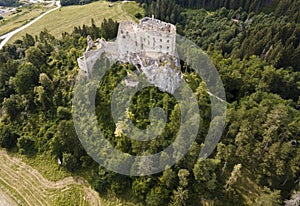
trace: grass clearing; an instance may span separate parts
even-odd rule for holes
[[[85,195],[83,189],[78,186],[73,186],[73,187],[60,193],[53,197],[53,205],[65,206],[69,206],[70,204],[75,205],[87,206],[89,205],[85,200]]]
[[[96,25],[100,26],[104,18],[111,18],[118,21],[131,20],[138,20],[133,16],[138,13],[144,14],[143,9],[139,7],[137,3],[133,2],[129,2],[125,3],[119,2],[114,3],[112,7],[109,7],[109,2],[105,1],[98,1],[89,4],[83,5],[79,5],[69,6],[63,7],[47,15],[43,18],[29,27],[20,32],[13,37],[9,42],[13,42],[18,39],[19,39],[27,33],[34,36],[39,34],[42,30],[46,29],[53,35],[58,38],[60,38],[63,32],[72,32],[75,26],[90,25],[91,23],[91,19],[94,19]]]
[[[142,8],[137,6],[136,2],[126,2],[128,3],[123,3],[122,6],[123,11],[125,11],[127,15],[131,17],[131,18],[136,20],[136,19],[135,15],[139,13],[140,13],[143,17],[145,13],[143,9]]]
[[[88,183],[84,179],[77,177],[67,177],[58,181],[50,181],[43,176],[36,170],[26,164],[19,158],[9,156],[5,151],[1,150],[0,153],[0,189],[13,200],[13,203],[24,205],[39,205],[43,206],[66,205],[80,205],[84,206],[89,205],[102,205],[98,194],[89,187]],[[47,159],[44,164],[41,156],[34,161],[34,163],[43,163],[38,167],[46,166],[45,170],[48,169],[53,171],[56,169],[51,169],[56,164],[50,163],[46,167]]]
[[[39,154],[32,158],[29,158],[25,156],[19,156],[22,160],[24,162],[34,168],[40,173],[47,179],[53,181],[57,181],[70,176],[72,175],[66,171],[61,167],[58,164],[56,159],[54,158],[49,154],[42,153],[44,154]]]
[[[0,150],[0,196],[5,196],[8,201],[11,201],[10,205],[20,205],[29,206],[33,205],[38,206],[67,206],[71,205],[82,206],[95,206],[99,205],[112,206],[118,205],[123,206],[139,206],[142,204],[136,204],[132,202],[123,200],[118,198],[113,195],[106,195],[100,198],[97,192],[92,189],[91,188],[86,180],[80,177],[71,177],[71,174],[67,172],[57,164],[57,161],[51,155],[46,153],[35,156],[29,157],[13,153],[14,154],[8,153],[4,150]]]
[[[39,4],[37,5],[28,5],[21,8],[18,8],[16,11],[3,14],[4,19],[0,21],[0,36],[16,29],[24,25],[35,18],[53,7],[46,7]]]

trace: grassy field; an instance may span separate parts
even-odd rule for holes
[[[88,183],[84,180],[80,178],[67,177],[58,181],[50,181],[43,176],[36,170],[31,167],[18,158],[9,156],[5,151],[0,151],[0,187],[2,192],[4,191],[16,203],[23,205],[62,205],[101,205],[100,199],[97,193],[88,187]],[[52,171],[57,170],[54,167]]]
[[[34,5],[28,5],[21,8],[18,8],[17,11],[7,13],[2,15],[5,18],[2,20],[0,20],[0,36],[13,30],[27,23],[36,17],[53,7],[49,7],[43,6],[41,4],[38,4]]]
[[[72,175],[66,171],[61,167],[58,164],[56,159],[55,159],[49,154],[43,153],[45,154],[39,154],[31,158],[24,156],[20,155],[16,156],[21,159],[25,163],[30,166],[34,168],[40,173],[47,179],[51,181],[57,181],[70,176]]]
[[[87,181],[80,177],[71,177],[70,174],[63,170],[51,156],[46,154],[28,158],[29,157],[9,154],[5,151],[0,149],[0,198],[5,196],[7,201],[11,201],[9,205],[20,205],[29,206],[33,205],[38,206],[67,206],[71,205],[82,206],[92,206],[103,205],[107,206],[124,205],[133,206],[135,204],[121,200],[113,196],[108,196],[100,198],[97,192],[91,189]]]
[[[61,37],[61,32],[72,32],[74,26],[82,26],[83,24],[90,25],[91,23],[91,19],[94,19],[96,25],[99,27],[104,18],[111,18],[118,21],[122,21],[131,19],[135,19],[134,15],[140,12],[143,16],[143,9],[138,6],[135,2],[126,2],[128,3],[117,2],[111,7],[109,7],[109,2],[103,1],[98,1],[85,5],[67,6],[53,12],[47,15],[43,18],[37,22],[16,35],[9,41],[12,42],[19,38],[23,36],[27,33],[33,35],[38,35],[45,28],[52,34],[57,37]]]

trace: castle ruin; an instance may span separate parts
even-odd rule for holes
[[[176,51],[176,27],[172,24],[161,21],[152,17],[144,17],[138,24],[132,21],[121,22],[119,25],[116,41],[108,42],[103,39],[98,39],[94,42],[89,36],[87,40],[88,43],[86,51],[82,57],[78,58],[78,64],[82,72],[83,72],[87,75],[91,75],[93,66],[103,53],[110,59],[124,63],[130,63],[136,66],[139,71],[140,72],[144,73],[148,81],[158,87],[162,91],[172,93],[179,87],[181,80],[181,73],[179,61]],[[128,86],[132,85],[136,86],[137,83],[130,83],[127,81]]]

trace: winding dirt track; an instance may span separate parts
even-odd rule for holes
[[[81,199],[82,204],[87,204],[92,206],[96,206],[101,205],[100,199],[98,193],[91,189],[88,185],[87,181],[80,178],[69,177],[59,181],[55,182],[50,181],[46,179],[37,171],[17,158],[9,156],[4,150],[0,150],[0,198],[3,202],[2,203],[0,199],[0,205],[19,205],[17,204],[32,206],[32,205],[41,206],[53,205],[53,197],[61,192],[66,191],[70,189],[75,186],[82,188],[83,192]]]

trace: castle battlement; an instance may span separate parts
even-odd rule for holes
[[[145,30],[149,30],[153,31],[153,30],[157,31],[164,32],[172,34],[176,34],[176,27],[172,24],[161,21],[160,20],[148,17],[146,17],[141,20],[140,21],[139,27]]]

